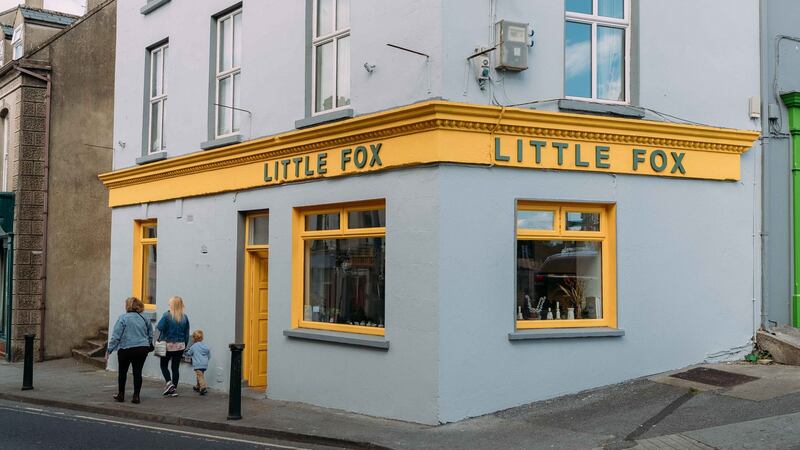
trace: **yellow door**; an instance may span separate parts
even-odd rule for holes
[[[268,306],[268,250],[247,251],[247,279],[245,289],[247,296],[247,302],[245,322],[247,326],[246,330],[245,357],[246,362],[245,371],[245,376],[250,387],[266,388],[267,382]]]

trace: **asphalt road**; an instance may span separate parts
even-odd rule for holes
[[[0,449],[140,449],[164,449],[168,450],[189,449],[263,449],[304,450],[313,448],[303,444],[280,443],[260,438],[222,433],[211,431],[158,425],[57,409],[35,408],[11,402],[0,402]]]

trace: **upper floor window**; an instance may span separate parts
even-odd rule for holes
[[[314,10],[313,39],[312,43],[313,51],[312,57],[314,78],[313,85],[313,113],[319,113],[344,107],[350,104],[350,0],[314,0]]]
[[[23,56],[23,26],[19,25],[14,29],[12,37],[12,57],[15,61]]]
[[[149,88],[149,126],[148,153],[155,153],[166,149],[166,142],[164,134],[165,126],[165,114],[167,99],[167,65],[168,45],[164,44],[151,50],[149,55],[150,59]]]
[[[566,97],[591,99],[606,102],[626,103],[629,98],[628,80],[630,52],[630,0],[566,0],[565,47],[565,93]]]
[[[216,100],[215,104],[216,126],[216,137],[222,137],[236,133],[241,130],[241,120],[239,110],[241,103],[241,51],[242,11],[238,10],[221,16],[217,19],[216,62]]]

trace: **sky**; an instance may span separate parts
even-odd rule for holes
[[[44,0],[44,8],[68,13],[78,15],[82,15],[84,12],[86,0]],[[6,10],[15,6],[20,3],[24,2],[21,0],[0,0],[0,10]]]

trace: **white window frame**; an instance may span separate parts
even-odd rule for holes
[[[8,177],[9,172],[8,168],[9,160],[10,132],[10,112],[6,110],[6,114],[2,119],[3,126],[2,147],[2,162],[3,166],[2,171],[2,192],[9,192]]]
[[[338,83],[338,43],[341,38],[349,37],[351,28],[349,17],[348,20],[348,27],[340,29],[336,28],[338,1],[333,0],[333,9],[331,13],[332,27],[332,32],[326,35],[317,36],[318,24],[318,10],[319,0],[313,0],[313,5],[312,12],[313,16],[312,23],[312,48],[311,81],[312,79],[311,106],[312,116],[333,112],[351,107],[351,105],[336,106],[339,88]],[[332,108],[318,111],[316,102],[317,80],[316,74],[317,72],[317,48],[332,41],[333,44],[333,64],[334,70],[333,77],[334,95]]]
[[[232,28],[231,35],[233,39],[231,47],[231,57],[232,65],[236,46],[242,43],[235,40],[235,23],[234,16],[243,14],[241,8],[216,18],[216,43],[215,74],[214,135],[216,139],[239,134],[241,129],[241,123],[239,130],[235,126],[235,117],[237,110],[241,105],[237,104],[235,96],[236,89],[235,84],[235,76],[241,73],[241,59],[238,66],[233,66],[229,69],[220,72],[220,59],[222,52],[220,46],[221,41],[220,36],[222,27],[219,25],[224,21],[230,19],[230,23]],[[231,78],[231,105],[220,106],[220,85],[223,79]],[[219,114],[223,109],[225,114],[230,114],[231,130],[229,133],[219,134]]]
[[[167,83],[167,57],[169,45],[170,44],[166,43],[157,47],[151,49],[149,53],[149,66],[148,75],[149,79],[148,88],[148,95],[149,99],[148,108],[148,126],[147,155],[151,154],[166,151],[166,141],[164,137],[166,117]],[[159,133],[158,145],[156,149],[153,148],[153,122],[154,118],[152,113],[153,109],[153,105],[160,102],[160,123],[157,125]],[[153,87],[156,83],[155,74],[153,69],[156,58],[160,58],[161,62],[160,66],[161,72],[161,87],[162,91],[153,95]]]
[[[564,81],[561,86],[565,94],[565,98],[611,104],[621,104],[626,105],[630,103],[630,67],[631,45],[631,27],[630,23],[631,11],[631,0],[623,0],[623,19],[612,18],[598,15],[598,0],[592,0],[593,15],[566,11],[566,1],[564,2],[565,8],[565,27],[567,22],[591,24],[591,97],[566,96],[566,71],[564,71]],[[623,29],[625,37],[624,62],[624,100],[615,100],[601,99],[597,97],[597,25]],[[566,61],[566,35],[563,40],[564,48],[564,61]]]
[[[16,60],[20,58],[24,55],[24,38],[23,25],[18,25],[14,30],[12,36],[12,40],[11,44],[12,48],[12,59]],[[19,47],[19,54],[17,54],[17,50]]]

